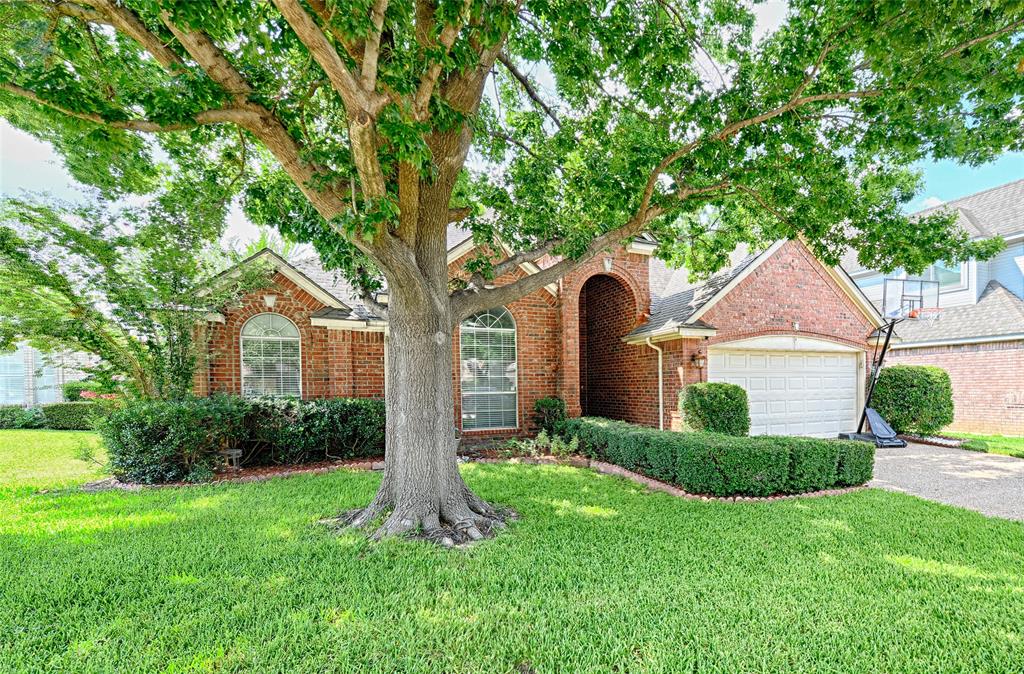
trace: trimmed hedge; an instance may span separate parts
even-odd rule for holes
[[[45,428],[57,430],[93,430],[110,412],[109,408],[103,405],[92,402],[80,401],[48,404],[40,406],[45,422]]]
[[[954,417],[954,407],[950,377],[946,371],[933,366],[895,365],[882,369],[872,397],[872,407],[899,433],[909,432],[925,435],[935,433],[951,423]]]
[[[0,406],[0,430],[17,429],[34,429],[43,428],[46,423],[41,411],[37,408],[26,408],[19,406]]]
[[[799,493],[867,483],[873,475],[874,447],[870,443],[779,436],[736,437],[725,434],[663,431],[602,418],[584,417],[565,421],[565,435],[578,438],[580,448],[585,454],[678,486],[694,494],[765,496],[782,493]]]
[[[680,393],[679,410],[687,426],[692,430],[720,433],[736,436],[745,436],[749,434],[750,420],[747,393],[742,387],[732,384],[711,382],[690,384]]]
[[[152,483],[208,480],[222,459],[219,452],[228,447],[243,449],[242,465],[294,464],[327,459],[343,459],[381,455],[384,447],[384,404],[382,400],[359,399],[323,399],[303,401],[288,399],[243,399],[237,396],[217,395],[207,398],[192,398],[170,401],[135,401],[115,411],[100,427],[107,449],[113,473],[120,479],[131,482]]]

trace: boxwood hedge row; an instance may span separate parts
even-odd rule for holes
[[[581,451],[592,458],[600,459],[678,486],[691,493],[721,496],[762,496],[799,493],[864,484],[873,476],[874,446],[860,442],[777,436],[740,437],[714,433],[661,431],[619,421],[593,417],[566,420],[563,430],[567,437],[578,437]]]

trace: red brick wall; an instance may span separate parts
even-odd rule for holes
[[[579,416],[582,412],[580,396],[581,366],[580,358],[581,348],[586,349],[586,336],[581,334],[580,325],[581,292],[585,283],[592,277],[598,274],[610,276],[619,281],[623,288],[627,290],[632,301],[624,310],[633,328],[647,318],[650,308],[649,281],[649,258],[643,255],[627,253],[623,248],[616,252],[597,256],[564,277],[559,284],[561,299],[559,310],[559,319],[561,330],[561,339],[559,343],[561,368],[557,374],[557,394],[565,400],[570,416]],[[656,382],[656,367],[648,364],[647,372],[653,371]],[[650,395],[648,390],[638,390],[637,395]],[[630,347],[649,351],[653,357],[655,353],[646,347]],[[610,260],[610,269],[606,269],[606,260]],[[657,412],[655,403],[653,415],[656,419]],[[657,390],[653,392],[656,401]]]
[[[270,286],[242,297],[236,305],[224,311],[225,323],[209,323],[209,361],[197,374],[196,392],[200,395],[216,392],[241,394],[240,332],[246,321],[257,314],[270,312],[285,316],[296,325],[300,333],[303,398],[342,396],[379,397],[383,395],[383,333],[363,333],[315,327],[311,324],[310,315],[325,306],[281,274],[274,274]],[[264,298],[269,293],[277,296],[272,310],[267,307]]]
[[[1024,341],[942,346],[917,349],[893,349],[887,355],[886,364],[929,365],[940,367],[949,373],[952,385],[955,411],[954,422],[948,430],[989,434],[1024,435]]]
[[[651,425],[657,425],[657,386],[656,353],[646,346],[624,344],[621,338],[636,327],[635,299],[629,287],[614,277],[604,274],[595,274],[585,282],[579,296],[580,385],[580,403],[583,414],[613,418]]]
[[[767,335],[790,334],[833,341],[868,350],[867,338],[874,328],[857,306],[800,241],[788,241],[704,314],[701,320],[717,328],[717,335],[707,339],[692,339],[667,342],[665,401],[668,414],[677,412],[679,393],[685,385],[707,379],[707,368],[698,369],[692,363],[693,355],[698,352],[706,357],[708,346]]]
[[[519,428],[499,431],[467,431],[466,436],[472,438],[515,435],[534,432],[533,415],[534,403],[539,398],[557,395],[557,373],[560,368],[559,348],[560,332],[559,315],[556,298],[545,289],[540,289],[506,306],[516,322],[518,385],[518,410]],[[457,331],[453,341],[453,382],[455,393],[455,424],[461,428],[460,349],[459,335]],[[517,271],[495,280],[495,285],[503,285],[522,277],[525,272]],[[473,253],[450,264],[453,274]]]

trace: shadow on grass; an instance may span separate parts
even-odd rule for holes
[[[466,479],[484,498],[514,507],[523,517],[497,538],[466,550],[444,551],[428,544],[393,541],[372,545],[359,533],[333,534],[314,522],[370,500],[380,475],[349,473],[294,477],[261,483],[112,494],[37,496],[0,503],[0,622],[10,644],[0,650],[0,669],[51,671],[200,669],[313,671],[510,671],[525,661],[537,671],[759,671],[919,671],[946,668],[1002,672],[1022,658],[1023,601],[1005,589],[1019,584],[1024,527],[874,489],[832,498],[733,504],[685,501],[583,470],[548,466],[465,466]],[[955,632],[956,649],[938,649]]]

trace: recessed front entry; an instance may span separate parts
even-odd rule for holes
[[[709,349],[708,380],[737,384],[747,390],[750,408],[751,435],[801,435],[821,437],[836,437],[837,433],[855,430],[858,413],[858,356],[856,352],[834,351],[820,352],[716,349]]]

